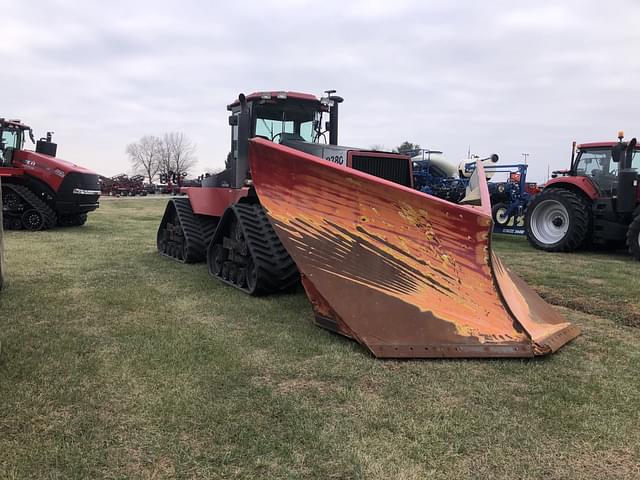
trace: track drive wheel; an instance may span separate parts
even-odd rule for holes
[[[536,195],[528,207],[525,216],[526,235],[529,242],[535,248],[550,252],[567,252],[574,251],[585,245],[591,234],[591,207],[587,200],[583,197],[569,190],[562,188],[544,189],[540,194]]]
[[[506,227],[512,216],[508,215],[509,210],[507,205],[503,203],[498,203],[492,207],[492,216],[495,223],[501,227]]]
[[[627,233],[627,245],[630,253],[636,260],[640,260],[640,215],[637,215],[634,219],[629,226]]]

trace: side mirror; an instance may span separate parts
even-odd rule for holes
[[[626,154],[626,164],[623,168],[631,168],[633,158],[634,150],[636,146],[637,142],[636,138],[634,137],[629,143],[627,147]]]
[[[618,143],[613,147],[612,152],[612,158],[613,162],[618,163],[619,163],[620,159],[621,159],[622,153],[625,147],[626,146],[622,143]]]
[[[237,126],[238,124],[238,116],[236,115],[231,115],[230,117],[229,115],[228,121],[230,126]]]

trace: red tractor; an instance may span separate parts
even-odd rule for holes
[[[97,208],[100,191],[98,175],[89,170],[66,161],[56,158],[57,145],[51,141],[51,131],[46,137],[35,142],[31,128],[17,120],[0,119],[0,175],[2,181],[3,224],[5,229],[45,230],[57,225],[66,226],[81,225],[86,222],[87,213]],[[36,146],[35,151],[25,150],[24,145],[27,135]]]
[[[619,132],[619,142],[584,143],[573,148],[571,166],[569,170],[554,172],[554,178],[546,183],[541,193],[535,196],[526,212],[525,223],[528,241],[536,248],[551,252],[567,252],[594,245],[619,244],[626,241],[630,254],[640,261],[640,188],[639,184],[640,150],[635,138],[628,142],[623,142],[623,133]]]
[[[181,188],[184,197],[173,197],[168,203],[156,235],[158,253],[184,263],[206,261],[211,275],[228,285],[254,296],[286,291],[301,282],[312,305],[317,325],[359,341],[378,357],[525,357],[553,352],[579,334],[579,330],[551,308],[520,279],[510,273],[490,251],[491,207],[483,165],[478,161],[461,205],[414,190],[410,156],[387,152],[371,151],[338,145],[338,108],[343,99],[330,90],[323,99],[306,93],[274,91],[241,95],[229,106],[230,150],[225,171],[201,179],[201,186]]]

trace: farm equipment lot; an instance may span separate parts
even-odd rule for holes
[[[640,474],[640,380],[640,264],[623,253],[550,254],[533,250],[524,239],[494,236],[495,251],[522,277],[584,332],[553,356],[528,360],[376,360],[356,343],[311,325],[312,309],[303,292],[255,299],[210,278],[205,264],[179,265],[157,254],[154,237],[167,199],[105,201],[84,227],[40,232],[5,232],[7,290],[0,297],[0,478],[543,478],[638,478]]]

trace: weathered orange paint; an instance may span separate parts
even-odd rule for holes
[[[490,250],[491,217],[486,183],[481,164],[477,167],[481,202],[479,206],[457,205],[357,171],[341,167],[304,153],[260,139],[252,139],[249,151],[252,176],[258,196],[283,244],[296,263],[303,277],[303,283],[314,308],[317,324],[356,339],[378,357],[429,357],[530,356],[552,352],[579,334],[578,330],[550,307],[521,280],[505,268]]]

